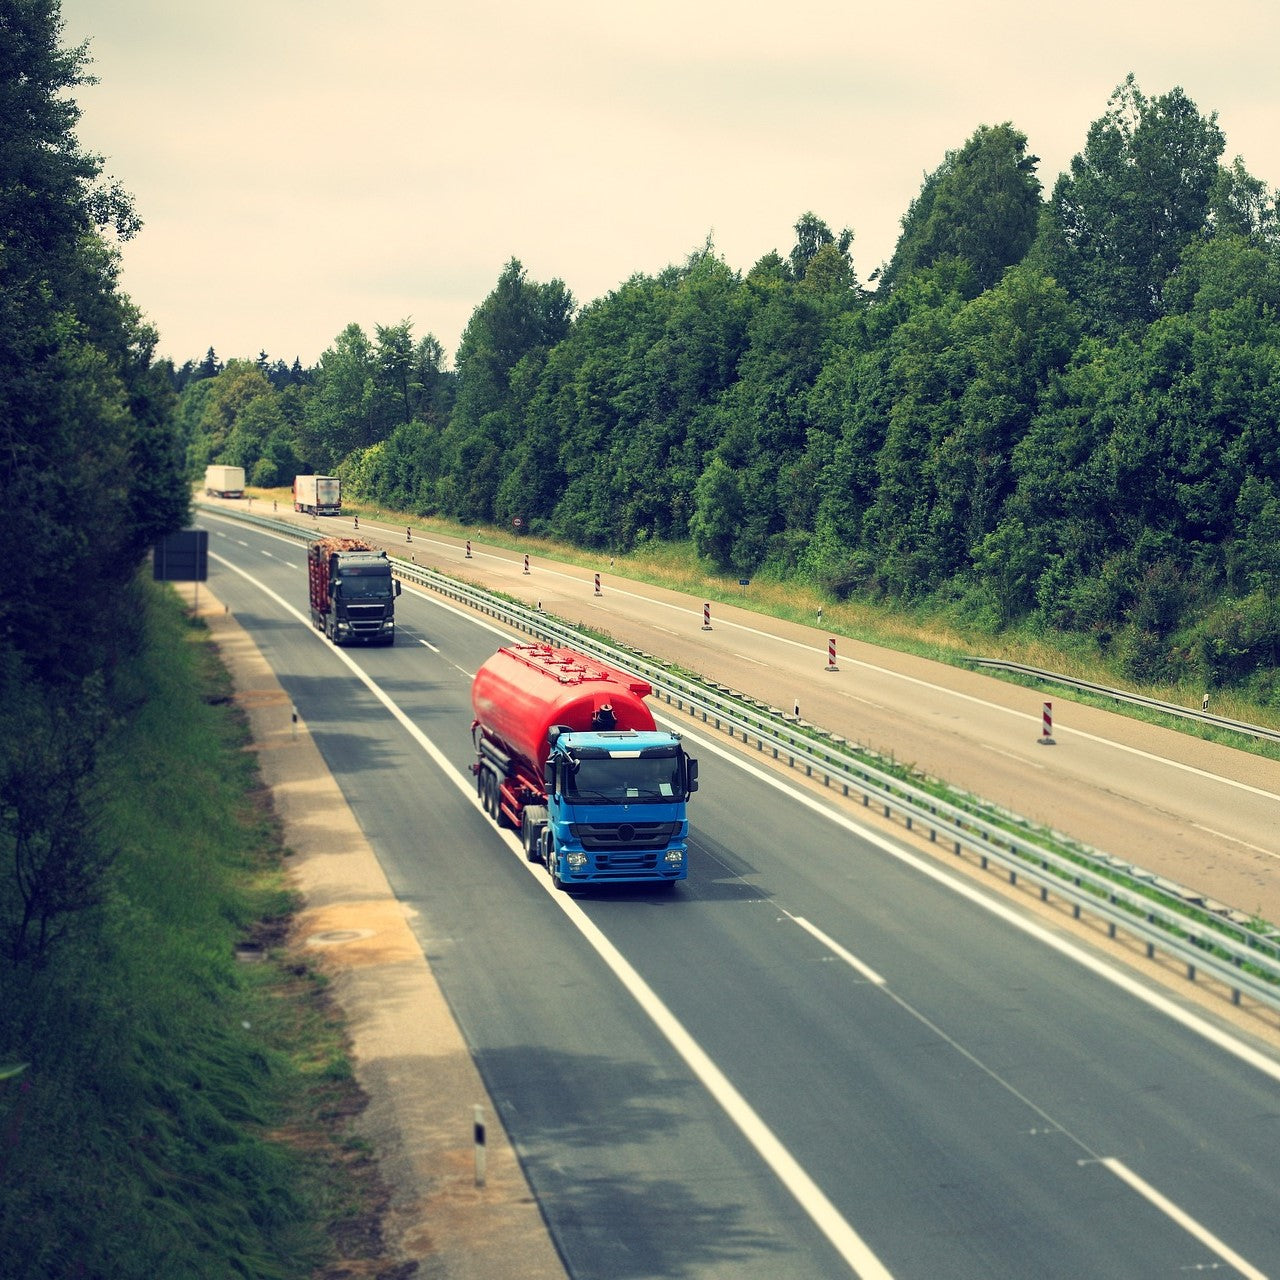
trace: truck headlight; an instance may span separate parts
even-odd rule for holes
[[[678,867],[684,862],[684,851],[679,849],[673,849],[667,851],[664,858],[665,862],[670,866]]]
[[[570,852],[565,855],[565,861],[569,868],[574,871],[579,871],[587,864],[588,859],[585,853],[577,851]]]

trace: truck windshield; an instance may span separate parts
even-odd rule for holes
[[[347,574],[340,579],[339,587],[342,595],[347,598],[375,596],[386,596],[391,594],[391,578],[389,574],[361,574],[357,575]]]
[[[676,754],[658,757],[588,758],[578,760],[576,769],[568,770],[566,797],[571,802],[611,803],[666,802],[683,798],[680,761]]]

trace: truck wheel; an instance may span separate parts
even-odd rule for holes
[[[566,888],[558,873],[558,860],[555,856],[553,850],[549,846],[547,854],[546,863],[549,873],[552,886],[555,890],[562,891]]]
[[[545,827],[549,814],[544,806],[529,806],[524,809],[522,817],[522,839],[527,860],[531,862],[539,862],[543,860],[540,850],[541,832]]]

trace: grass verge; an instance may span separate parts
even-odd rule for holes
[[[125,714],[105,755],[107,803],[100,819],[117,853],[106,903],[77,919],[76,927],[43,966],[0,971],[0,1090],[0,1255],[7,1280],[57,1276],[150,1280],[158,1276],[275,1279],[401,1275],[386,1263],[377,1222],[384,1191],[351,1122],[364,1105],[347,1060],[342,1022],[328,1000],[323,979],[283,945],[293,901],[284,873],[285,854],[226,675],[204,628],[189,621],[173,594],[151,588],[145,643],[129,669]]]

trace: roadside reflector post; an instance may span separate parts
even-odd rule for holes
[[[1055,740],[1052,735],[1052,702],[1045,701],[1042,708],[1042,732],[1038,741],[1039,745],[1056,745]]]
[[[471,559],[472,557],[471,541],[468,539],[466,542],[465,558]]]
[[[794,699],[793,716],[796,721],[800,721],[800,708],[798,699]]]
[[[411,527],[407,526],[406,529],[406,542],[412,542],[412,534]]]
[[[525,554],[523,558],[523,572],[526,576],[530,573],[529,560],[529,555]]]
[[[829,672],[838,672],[839,668],[836,662],[836,642],[835,638],[829,638],[828,643],[828,663],[825,670]]]
[[[709,602],[704,602],[703,611],[703,616],[702,631],[711,631],[712,627],[710,621],[710,606]]]
[[[601,586],[601,575],[597,572],[594,576],[594,595],[598,597],[602,595]]]
[[[356,530],[359,528],[359,519],[358,514],[353,517],[353,526]]]
[[[476,1104],[473,1111],[473,1127],[475,1151],[475,1186],[484,1187],[486,1180],[486,1134],[483,1106]]]

